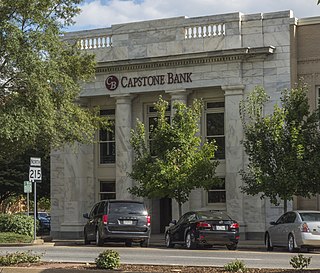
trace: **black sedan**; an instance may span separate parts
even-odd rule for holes
[[[176,244],[185,245],[189,249],[193,249],[200,245],[208,247],[212,247],[214,245],[225,245],[230,250],[236,250],[239,239],[239,224],[230,218],[226,213],[219,211],[191,211],[184,214],[179,220],[180,221],[173,220],[165,233],[165,239],[166,247],[171,248]]]

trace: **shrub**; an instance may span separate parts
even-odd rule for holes
[[[29,251],[25,252],[21,252],[9,253],[4,256],[0,256],[0,265],[3,266],[13,265],[17,264],[26,263],[36,263],[40,262],[41,257],[38,255],[33,254]]]
[[[120,260],[119,253],[113,250],[106,250],[99,254],[99,255],[95,260],[97,268],[102,269],[114,269],[120,266]]]
[[[27,235],[23,235],[11,232],[0,232],[0,243],[5,243],[3,244],[12,243],[31,243],[33,239],[33,237]]]
[[[293,256],[290,261],[290,265],[294,268],[298,270],[302,270],[310,265],[311,259],[313,257],[305,257],[304,255],[300,254],[296,255],[298,256]]]
[[[34,230],[33,218],[29,216],[20,214],[11,214],[13,215],[7,214],[0,214],[0,232],[11,232],[23,235],[33,236],[33,228]]]
[[[237,260],[234,261],[229,263],[225,265],[224,264],[224,268],[226,271],[235,272],[247,272],[247,269],[243,261]]]

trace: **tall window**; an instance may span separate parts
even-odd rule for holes
[[[115,162],[115,150],[116,146],[115,139],[115,119],[114,121],[115,110],[113,109],[110,109],[106,110],[102,110],[100,111],[100,115],[109,117],[112,124],[110,128],[108,128],[108,130],[103,129],[99,130],[99,150],[100,164],[116,163]]]
[[[114,181],[100,181],[100,200],[105,200],[116,199],[116,185]]]
[[[225,146],[224,123],[224,102],[208,102],[206,103],[205,112],[205,135],[206,139],[210,142],[214,139],[218,148],[215,154],[215,159],[225,159]]]
[[[208,203],[225,203],[226,201],[226,197],[225,182],[225,178],[221,178],[221,183],[218,185],[216,185],[209,190],[208,191]]]
[[[158,120],[157,115],[157,110],[152,106],[148,106],[147,114],[148,128],[148,139],[150,150],[152,155],[154,155],[154,151],[152,143],[152,134],[157,125]],[[165,114],[166,116],[167,121],[170,122],[170,109],[171,111],[170,104]]]

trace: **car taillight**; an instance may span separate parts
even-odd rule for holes
[[[104,214],[102,218],[103,224],[108,224],[108,215],[106,214],[105,215]]]
[[[239,229],[239,224],[237,223],[233,223],[230,225],[230,229]]]
[[[203,222],[197,222],[196,224],[196,228],[211,228],[211,225],[209,223]]]
[[[147,217],[147,226],[150,226],[151,224],[151,218],[149,214]]]
[[[310,232],[310,230],[307,224],[308,223],[304,223],[302,224],[300,230],[301,228],[301,232]]]

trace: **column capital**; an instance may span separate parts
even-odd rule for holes
[[[126,95],[115,95],[109,96],[115,99],[116,100],[116,104],[126,104],[131,103],[131,102],[135,97],[135,95],[128,94],[130,95],[124,94]]]
[[[221,86],[221,89],[225,92],[225,96],[232,95],[243,95],[244,93],[245,85],[241,84],[237,84],[239,85],[227,85]]]
[[[181,89],[179,90],[173,90],[165,91],[165,93],[170,95],[171,96],[171,100],[176,101],[183,101],[185,104],[187,100],[187,96],[192,92],[190,91],[185,89]]]

